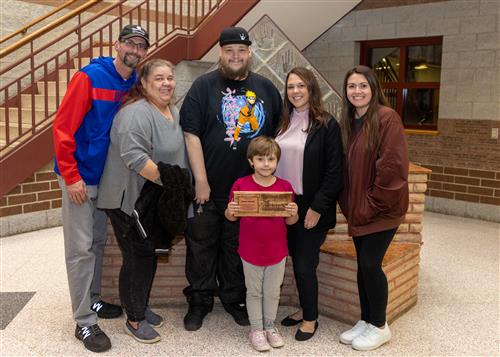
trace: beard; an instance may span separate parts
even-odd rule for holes
[[[221,74],[225,79],[234,80],[241,80],[246,78],[250,69],[251,62],[250,58],[246,64],[239,69],[238,70],[234,70],[220,61],[219,60],[218,67]]]
[[[127,53],[123,56],[123,60],[122,62],[128,67],[133,69],[137,67],[138,64],[141,59],[140,57]]]

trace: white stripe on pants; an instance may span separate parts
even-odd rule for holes
[[[279,303],[281,286],[283,281],[285,269],[286,256],[282,261],[274,265],[268,266],[256,266],[247,262],[242,259],[246,287],[247,289],[246,299],[247,309],[252,330],[263,329],[264,325],[264,320],[275,321]]]
[[[103,223],[106,219],[106,214],[96,208],[96,202],[98,187],[94,185],[87,186],[87,201],[80,205],[70,201],[68,197],[65,184],[62,178],[58,176],[59,184],[62,190],[62,210],[64,242],[67,274],[73,312],[73,316],[79,326],[83,327],[92,325],[97,322],[97,314],[91,310],[91,292],[100,292],[100,287],[92,287],[96,264],[100,265],[97,279],[100,286],[100,267],[102,259],[102,251],[106,243],[107,235],[101,231],[107,227]]]

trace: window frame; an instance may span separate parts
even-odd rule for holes
[[[360,41],[360,64],[369,66],[368,57],[370,49],[375,48],[379,48],[398,47],[400,52],[399,78],[398,82],[391,82],[381,83],[383,89],[396,89],[397,96],[395,109],[401,117],[406,129],[414,130],[418,132],[433,132],[437,131],[437,125],[428,125],[422,126],[405,124],[404,119],[404,97],[405,89],[436,89],[439,93],[441,82],[406,82],[406,72],[408,47],[413,46],[438,45],[443,45],[443,36],[434,36],[432,37],[406,38]],[[439,112],[437,116],[437,122],[439,119]]]

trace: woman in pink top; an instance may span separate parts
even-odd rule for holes
[[[285,96],[282,117],[276,140],[282,149],[282,158],[278,165],[276,175],[290,181],[297,196],[295,201],[299,208],[299,222],[288,227],[288,248],[293,261],[294,273],[298,291],[301,309],[282,321],[282,325],[291,326],[302,323],[295,335],[295,340],[302,341],[310,339],[314,334],[318,326],[318,285],[316,271],[319,261],[320,248],[326,237],[328,230],[336,225],[336,209],[337,197],[343,186],[343,154],[340,130],[336,120],[323,109],[320,89],[314,73],[304,67],[296,67],[287,75]]]
[[[258,351],[265,351],[273,347],[283,347],[284,341],[274,324],[279,303],[280,289],[283,280],[287,254],[286,225],[294,224],[298,219],[298,206],[292,201],[285,206],[290,217],[242,217],[240,221],[239,242],[238,252],[242,260],[247,292],[246,300],[251,330],[249,337],[252,347]],[[230,192],[229,203],[225,213],[226,218],[231,221],[236,221],[239,205],[233,201],[233,191],[258,191],[293,192],[291,184],[273,175],[280,157],[280,148],[273,138],[259,136],[251,141],[248,147],[247,157],[251,166],[254,170],[254,174],[240,178],[234,183]]]

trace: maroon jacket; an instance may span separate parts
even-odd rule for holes
[[[402,122],[398,114],[389,107],[381,106],[378,112],[379,120],[379,148],[375,151],[369,151],[366,146],[366,137],[362,129],[351,138],[346,158],[345,181],[344,189],[340,196],[340,206],[348,222],[348,231],[350,236],[361,236],[398,227],[402,221],[407,210],[409,197],[408,184],[408,176],[409,164],[407,143]]]

